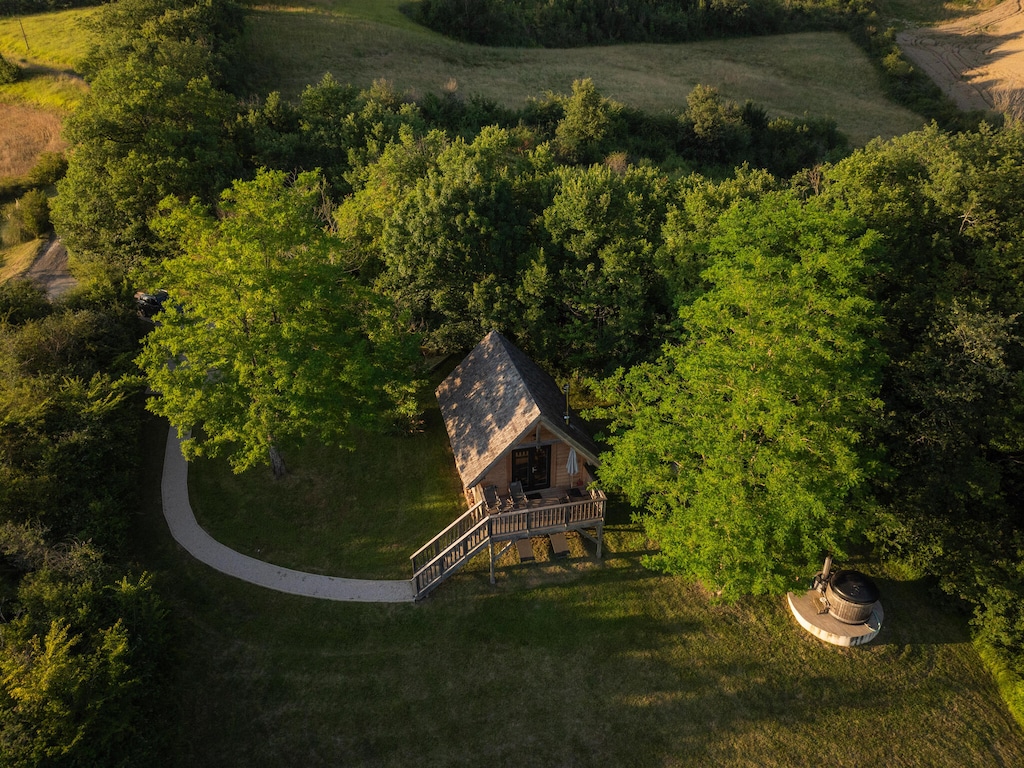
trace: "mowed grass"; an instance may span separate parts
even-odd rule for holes
[[[309,446],[285,457],[292,469],[288,477],[275,481],[269,470],[260,468],[234,476],[224,460],[199,460],[190,467],[190,496],[198,520],[214,537],[240,551],[278,565],[318,573],[350,577],[408,579],[412,576],[410,556],[466,510],[441,416],[435,407],[429,414],[421,433],[410,435],[359,435],[355,451]]]
[[[92,33],[81,23],[96,13],[96,9],[88,8],[0,19],[0,53],[23,69],[20,80],[10,85],[0,86],[0,103],[19,103],[35,105],[50,111],[63,112],[73,109],[79,102],[87,90],[87,85],[76,73],[75,68],[89,50],[92,42]]]
[[[590,544],[573,535],[568,559],[545,557],[545,539],[535,540],[538,562],[522,564],[510,553],[501,558],[493,587],[486,555],[480,556],[419,604],[387,605],[336,603],[274,593],[219,574],[180,551],[168,535],[160,513],[159,474],[165,428],[148,428],[149,478],[136,538],[147,567],[157,570],[177,628],[173,683],[164,706],[167,764],[173,768],[228,766],[517,766],[750,766],[863,768],[866,764],[929,768],[1024,765],[1024,740],[968,637],[965,617],[946,604],[928,584],[901,580],[873,562],[852,563],[877,577],[888,621],[873,645],[843,650],[815,640],[796,625],[782,598],[758,598],[721,606],[694,584],[651,572],[640,561],[651,545],[620,504],[611,508],[601,561]],[[296,566],[307,560],[333,573],[380,576],[400,562],[394,577],[408,578],[406,550],[413,539],[435,533],[431,497],[441,494],[457,505],[458,486],[438,490],[436,474],[447,486],[453,473],[443,431],[429,425],[419,436],[365,444],[376,463],[320,451],[294,457],[294,484],[275,489],[259,478],[230,505],[249,521],[233,532],[259,531],[262,543],[280,535]],[[353,529],[345,514],[374,520],[382,490],[411,501],[401,518],[377,521],[374,535]],[[234,487],[222,465],[192,470],[193,503],[203,504],[208,487]],[[363,566],[348,535],[370,550]],[[295,498],[285,521],[279,504],[291,493]],[[310,504],[304,489],[320,485],[317,504]],[[343,511],[325,520],[323,506]]]
[[[883,593],[888,622],[874,645],[845,651],[822,643],[800,630],[779,598],[750,599],[734,606],[717,605],[693,584],[647,571],[639,562],[648,545],[639,529],[618,517],[607,527],[603,560],[595,560],[592,546],[575,539],[569,560],[519,564],[506,557],[491,587],[486,557],[478,558],[421,604],[385,605],[338,603],[283,595],[241,583],[197,563],[170,541],[159,512],[159,461],[153,461],[137,538],[150,568],[156,568],[178,630],[173,685],[163,706],[167,764],[175,768],[226,766],[507,766],[760,766],[861,768],[866,765],[948,767],[1024,765],[1024,739],[999,699],[995,685],[969,642],[963,617],[936,602],[927,585],[889,578],[871,563]],[[150,429],[147,456],[161,456],[163,431]],[[393,487],[411,484],[407,468],[397,467],[389,474]],[[249,509],[253,516],[274,515],[265,505]]]
[[[251,87],[262,94],[276,89],[292,99],[329,71],[340,81],[364,88],[379,78],[414,97],[455,87],[462,96],[479,95],[513,108],[551,92],[569,94],[573,80],[590,76],[606,97],[653,113],[684,109],[687,94],[698,84],[716,86],[726,98],[742,103],[749,99],[765,107],[772,116],[801,117],[805,115],[834,118],[843,132],[858,146],[877,136],[887,138],[921,128],[923,118],[886,100],[880,88],[878,77],[867,58],[846,36],[835,33],[812,33],[670,45],[632,45],[561,50],[487,48],[454,42],[416,26],[384,2],[372,20],[361,14],[366,3],[337,2],[304,8],[259,8],[251,13],[246,42]]]

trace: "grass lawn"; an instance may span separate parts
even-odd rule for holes
[[[0,284],[21,276],[31,267],[43,241],[37,239],[8,248],[0,249]]]
[[[0,53],[23,69],[21,79],[13,84],[0,87],[0,103],[28,103],[53,111],[65,111],[73,108],[81,99],[87,89],[86,83],[74,72],[77,64],[86,54],[91,43],[91,33],[82,26],[82,21],[97,12],[94,7],[0,19]]]
[[[779,598],[749,600],[737,606],[715,605],[695,586],[644,570],[639,561],[648,543],[620,510],[609,519],[602,561],[575,539],[570,559],[521,565],[506,557],[496,586],[490,586],[486,558],[478,558],[421,604],[377,605],[334,603],[272,593],[220,575],[191,559],[168,538],[159,510],[159,463],[165,430],[148,431],[149,483],[136,537],[147,566],[155,569],[173,610],[179,639],[174,684],[164,707],[169,766],[464,766],[865,766],[999,766],[1024,764],[1024,737],[1009,715],[967,635],[963,617],[933,602],[928,585],[886,577],[875,564],[866,566],[879,577],[888,622],[874,645],[848,651],[825,645],[799,629]],[[335,517],[336,534],[324,534],[321,511],[311,507],[290,526],[311,535],[290,537],[290,557],[301,558],[304,540],[310,561],[324,562],[322,538],[331,538],[339,572],[355,548],[342,541],[347,521]],[[278,496],[253,493],[245,501],[250,519],[266,520],[266,530],[280,530]],[[441,460],[444,435],[429,429],[415,442],[426,466]],[[371,572],[406,547],[396,524],[394,549],[369,536]],[[347,504],[362,493],[359,470],[331,491]],[[421,487],[399,463],[387,473],[391,488]],[[326,455],[324,477],[336,477],[339,457]],[[417,527],[412,513],[402,526]],[[206,492],[193,485],[196,500]]]
[[[190,467],[191,502],[199,522],[216,538],[245,553],[282,566],[324,574],[363,578],[411,578],[410,555],[465,511],[458,478],[440,414],[434,408],[421,433],[413,436],[364,436],[355,451],[311,447],[286,457],[292,473],[278,482],[266,468],[233,475],[223,460],[200,460]]]
[[[681,109],[695,84],[715,85],[725,97],[741,103],[749,99],[763,105],[771,115],[798,117],[805,115],[832,117],[856,145],[876,136],[887,138],[920,128],[924,119],[888,101],[881,92],[876,74],[862,52],[845,36],[833,33],[813,33],[672,45],[632,45],[561,50],[487,48],[454,42],[412,24],[397,11],[398,1],[338,0],[285,7],[262,6],[251,13],[246,42],[250,86],[259,94],[277,90],[292,98],[328,71],[339,80],[364,88],[381,77],[414,96],[454,87],[463,95],[479,94],[510,107],[519,107],[530,97],[541,97],[548,91],[570,94],[572,80],[590,76],[605,96],[653,112]]]

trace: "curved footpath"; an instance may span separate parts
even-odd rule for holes
[[[410,602],[414,599],[412,581],[347,579],[295,571],[252,558],[235,551],[218,542],[199,526],[190,505],[187,486],[188,468],[181,452],[180,441],[172,427],[166,445],[162,482],[162,498],[164,515],[173,538],[196,559],[223,573],[256,585],[286,593],[328,600],[385,603]]]

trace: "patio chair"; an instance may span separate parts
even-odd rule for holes
[[[552,548],[554,558],[562,558],[568,556],[569,550],[567,539],[565,533],[561,532],[556,532],[548,535]]]
[[[522,486],[522,482],[517,480],[511,483],[509,487],[509,492],[515,506],[526,505],[527,498]]]
[[[484,500],[485,506],[489,512],[499,512],[501,507],[501,502],[498,496],[497,487],[493,485],[489,485],[484,488]]]

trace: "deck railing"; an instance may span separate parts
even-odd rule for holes
[[[532,502],[526,507],[488,515],[484,504],[479,502],[411,556],[415,599],[422,598],[486,547],[498,541],[509,541],[530,536],[590,527],[602,528],[606,501],[603,493],[597,492],[594,497],[570,502],[563,502],[545,499]]]

